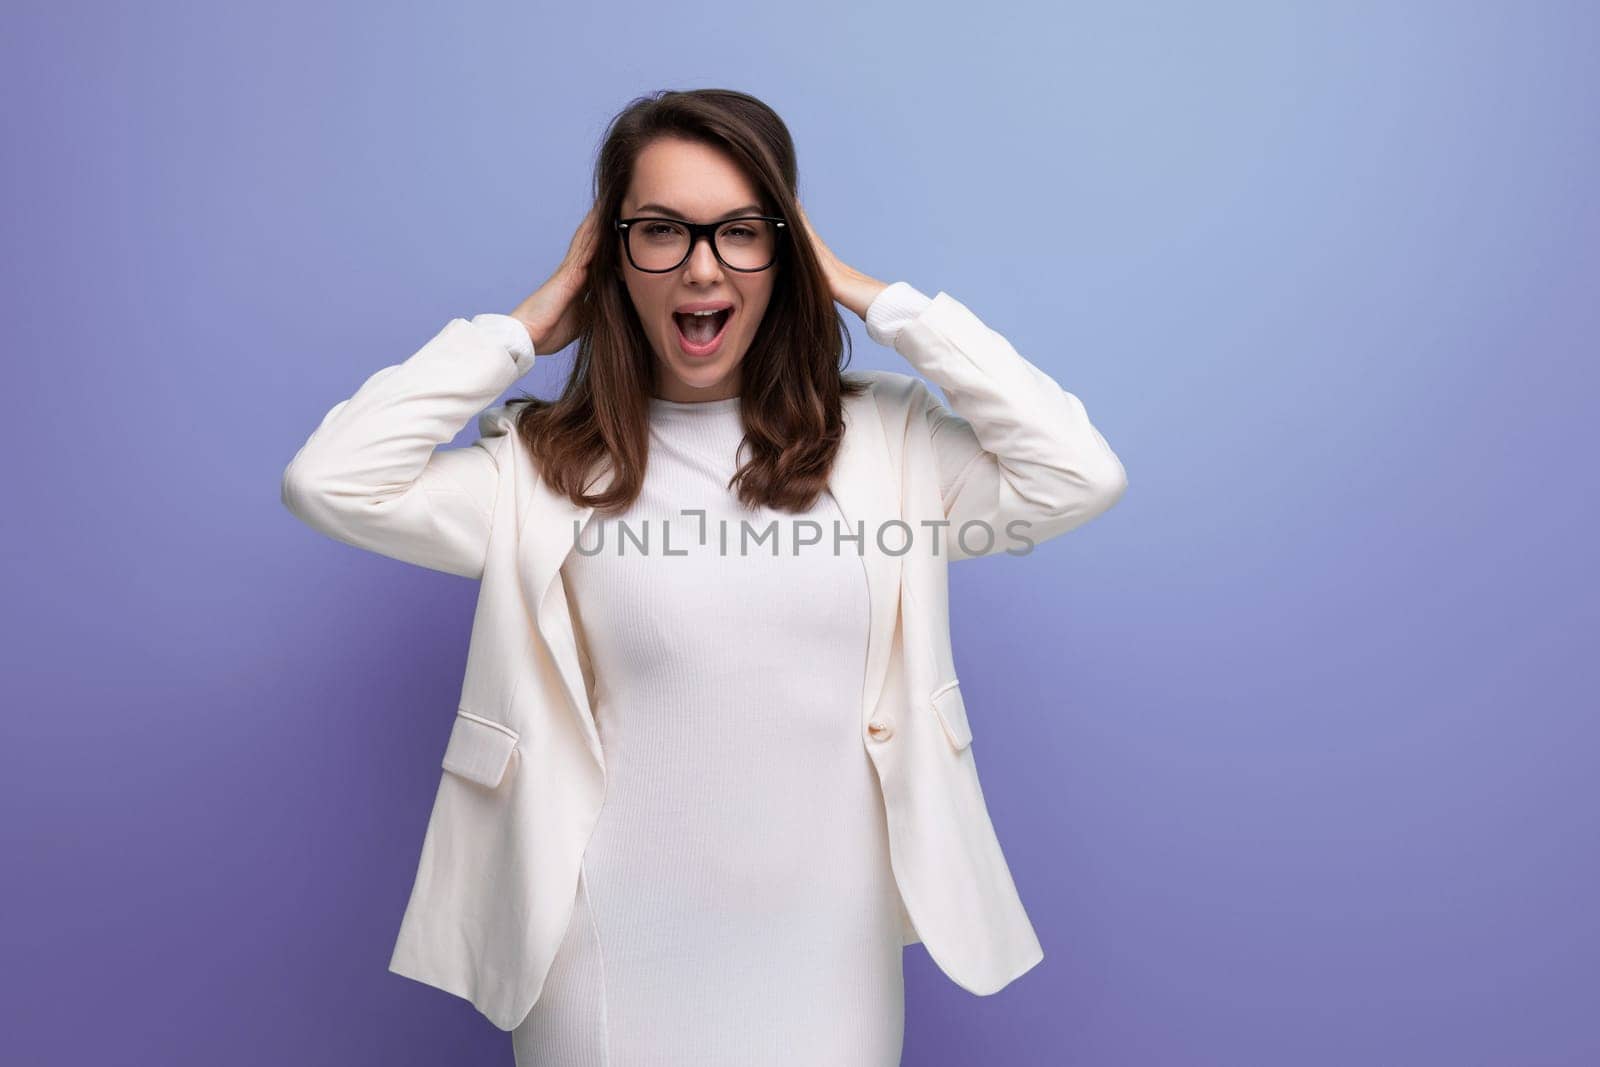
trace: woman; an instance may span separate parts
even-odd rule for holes
[[[856,458],[890,451],[892,433],[856,431],[844,414],[864,401],[917,416],[899,435],[935,459],[943,515],[1035,516],[1034,542],[1078,525],[1114,504],[1126,482],[1120,463],[1073,399],[952,301],[876,280],[843,264],[815,234],[797,200],[794,146],[780,118],[745,93],[670,92],[637,101],[614,120],[598,164],[595,202],[554,275],[510,313],[452,323],[464,378],[494,344],[520,377],[537,357],[579,342],[572,374],[554,403],[527,397],[499,410],[544,485],[592,511],[560,555],[559,582],[582,660],[584,691],[603,752],[604,800],[584,835],[576,887],[566,885],[561,935],[527,1012],[477,958],[504,945],[477,915],[410,941],[452,940],[450,963],[424,964],[409,947],[391,968],[463,994],[508,1020],[518,1065],[898,1064],[903,1032],[902,945],[913,940],[878,763],[893,729],[883,712],[861,729],[863,694],[929,685],[929,670],[868,644],[894,616],[873,600],[874,563],[833,533],[851,528],[830,476],[846,444]],[[284,476],[284,500],[306,522],[346,542],[491,582],[485,544],[502,507],[503,442],[423,453],[461,429],[459,409],[421,407],[441,393],[466,394],[434,355],[427,379],[378,375],[326,418]],[[507,759],[554,731],[468,712],[444,763],[486,790],[555,789],[558,762],[507,784]],[[862,316],[873,339],[929,358],[949,331],[937,359],[970,361],[939,384],[965,391],[973,423],[939,405],[908,375],[840,373],[845,332],[833,303]],[[412,907],[463,869],[440,860],[431,838],[442,818],[461,835],[485,820],[497,794],[459,789],[447,773],[439,798],[460,807],[434,819]],[[973,775],[954,677],[938,688],[951,774]],[[1008,546],[971,548],[952,531],[938,542],[958,559]],[[526,910],[510,883],[495,887],[498,906]],[[935,911],[921,893],[917,923],[934,929]],[[898,508],[888,477],[879,484],[886,514]],[[926,621],[901,609],[900,637]],[[1007,977],[1038,958],[1012,953]],[[941,932],[929,952],[956,954]],[[902,744],[920,744],[907,721]]]

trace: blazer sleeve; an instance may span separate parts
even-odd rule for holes
[[[1082,401],[1020,355],[1008,341],[955,298],[941,291],[897,329],[892,346],[921,374],[940,387],[950,404],[946,408],[920,380],[914,388],[935,456],[944,511],[949,523],[944,532],[950,560],[973,558],[1009,550],[1015,553],[1078,527],[1108,510],[1124,493],[1128,481],[1122,463],[1089,418]],[[968,531],[963,539],[961,527],[973,523],[987,524]]]
[[[442,447],[533,366],[535,355],[525,327],[507,315],[483,314],[470,319],[455,318],[410,358],[372,374],[353,395],[331,408],[285,468],[281,483],[282,502],[301,521],[333,539],[401,561],[474,579],[482,576],[500,470],[500,456],[512,437],[500,433],[461,447]]]

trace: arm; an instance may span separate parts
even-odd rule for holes
[[[301,521],[333,539],[395,559],[465,577],[478,578],[482,573],[499,474],[498,456],[511,437],[499,434],[456,449],[441,447],[530,369],[536,357],[528,329],[513,317],[487,313],[468,319],[455,318],[409,359],[371,374],[354,395],[331,408],[285,469],[281,485],[282,502]]]
[[[1089,419],[1081,401],[1016,352],[1009,342],[946,292],[930,299],[902,281],[883,289],[871,302],[866,318],[869,337],[895,348],[917,371],[940,387],[952,406],[942,405],[920,381],[915,386],[934,452],[945,513],[951,524],[944,530],[950,560],[1026,548],[1080,526],[1111,508],[1128,484],[1124,466]],[[965,522],[987,523],[994,541],[979,527],[966,535],[973,551],[962,548],[958,533]],[[1010,530],[1007,524],[1020,518],[1027,523]]]

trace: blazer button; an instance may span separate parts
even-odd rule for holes
[[[883,720],[873,720],[868,723],[868,733],[873,739],[881,741],[886,740],[893,735],[893,725]]]

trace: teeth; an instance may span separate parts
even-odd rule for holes
[[[717,314],[728,309],[719,309],[715,310],[680,313],[688,315],[700,317],[705,317]]]

